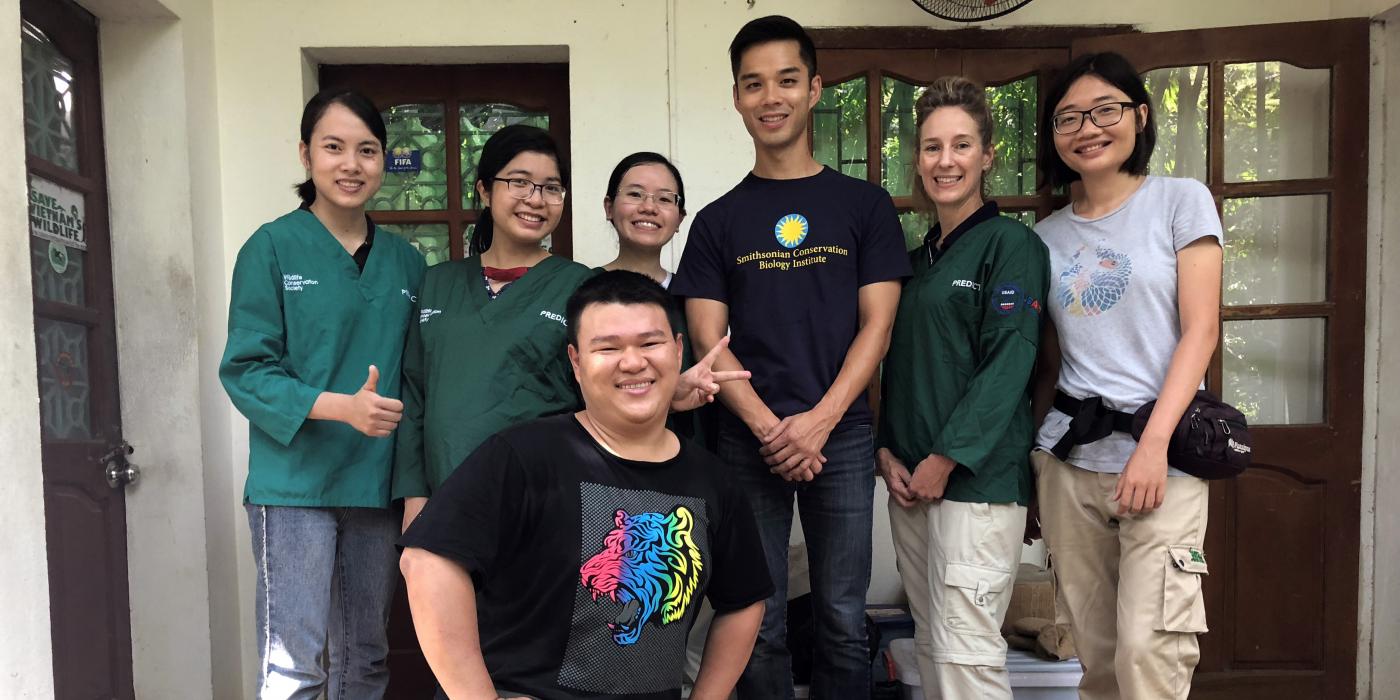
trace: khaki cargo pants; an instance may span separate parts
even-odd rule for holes
[[[1187,698],[1199,653],[1197,634],[1207,631],[1201,580],[1206,568],[1202,547],[1207,524],[1208,492],[1207,482],[1190,476],[1169,477],[1162,507],[1144,515],[1117,515],[1118,503],[1112,500],[1118,475],[1087,471],[1062,462],[1041,449],[1032,453],[1042,528],[1052,559],[1060,615],[1068,618],[1084,673],[1080,686],[1080,700],[1166,700]]]
[[[898,568],[915,623],[915,639],[924,700],[1012,699],[1009,676],[1005,666],[1007,645],[1001,634],[1020,560],[1027,508],[1014,504],[967,503],[944,500],[903,508],[890,498],[889,512]]]

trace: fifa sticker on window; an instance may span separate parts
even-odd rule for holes
[[[997,313],[1004,316],[1013,313],[1021,306],[1023,299],[1023,291],[1013,283],[1002,283],[995,288],[991,296],[990,301]]]
[[[403,147],[391,149],[386,160],[385,171],[389,173],[396,173],[417,174],[422,170],[422,154],[420,150]]]

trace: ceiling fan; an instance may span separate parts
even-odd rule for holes
[[[946,20],[968,23],[987,20],[1005,15],[1029,3],[1032,0],[913,0],[915,4],[930,14]]]

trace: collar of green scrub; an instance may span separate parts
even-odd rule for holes
[[[951,231],[943,241],[942,246],[937,245],[941,235],[941,225],[935,222],[924,238],[924,243],[930,267],[950,249],[963,234],[980,224],[999,215],[999,209],[995,201],[988,201]]]

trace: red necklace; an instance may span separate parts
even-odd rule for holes
[[[530,267],[498,268],[487,266],[483,266],[483,274],[489,279],[501,282],[512,282],[521,278],[529,271]]]

